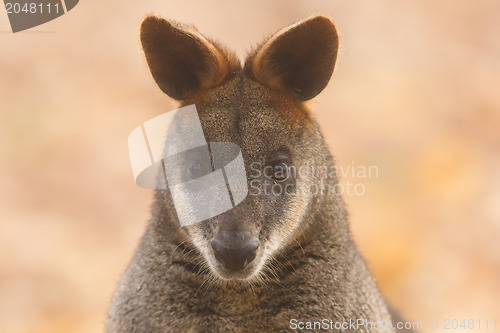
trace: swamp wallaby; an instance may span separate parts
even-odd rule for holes
[[[285,332],[294,329],[312,328],[317,331],[348,332],[389,332],[390,311],[350,234],[348,218],[341,196],[335,191],[337,180],[335,173],[317,171],[334,169],[333,161],[317,123],[304,103],[318,95],[326,86],[333,72],[338,49],[338,35],[332,20],[323,16],[312,17],[281,30],[254,50],[242,66],[235,56],[218,43],[203,36],[193,27],[151,16],[143,20],[140,37],[147,61],[154,79],[162,91],[185,106],[196,105],[206,141],[234,142],[241,148],[249,185],[248,196],[233,209],[202,222],[181,228],[169,190],[157,190],[149,224],[137,250],[114,295],[107,322],[107,332]],[[385,327],[374,325],[383,322]]]

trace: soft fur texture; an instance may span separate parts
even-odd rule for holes
[[[292,195],[262,193],[274,183],[260,171],[278,160],[287,159],[297,169],[314,166],[333,168],[333,161],[316,122],[303,103],[319,94],[327,84],[333,72],[338,46],[338,36],[333,22],[326,17],[318,16],[300,22],[278,32],[251,54],[242,68],[232,54],[191,27],[187,27],[155,17],[146,17],[141,28],[141,41],[154,79],[164,92],[184,105],[196,104],[207,141],[236,143],[241,147],[250,184],[248,196],[239,206],[221,215],[200,223],[180,228],[168,189],[156,191],[151,220],[139,246],[114,295],[107,323],[107,332],[290,332],[290,320],[319,321],[326,318],[338,322],[361,319],[389,322],[391,318],[387,305],[351,237],[345,205],[339,195],[326,191],[315,194],[310,190],[312,185],[334,187],[338,179],[322,174],[295,174],[284,183],[297,192]],[[220,230],[229,226],[250,231],[261,241],[255,259],[241,272],[231,278],[214,256],[210,241]],[[358,329],[359,333],[381,331],[373,329]],[[353,329],[339,330],[348,333]]]

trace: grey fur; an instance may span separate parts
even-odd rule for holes
[[[107,333],[173,332],[290,332],[290,320],[307,321],[331,320],[335,322],[363,319],[373,322],[391,322],[391,316],[388,307],[351,236],[345,206],[340,195],[333,193],[310,194],[307,190],[301,194],[284,197],[252,193],[256,188],[251,188],[248,197],[234,209],[207,221],[180,229],[168,191],[160,190],[156,191],[151,220],[135,254],[120,282],[112,301],[107,322]],[[334,167],[333,161],[316,122],[303,104],[285,89],[281,91],[258,80],[248,65],[244,68],[233,69],[224,82],[214,87],[191,93],[192,97],[182,100],[181,105],[196,103],[207,141],[235,142],[241,147],[245,161],[257,162],[264,166],[277,154],[284,154],[290,157],[296,167],[317,166]],[[238,280],[223,278],[210,248],[209,241],[221,227],[229,224],[244,225],[260,238],[261,246],[250,273]],[[338,178],[317,174],[295,176],[293,188],[301,188],[314,184],[334,188]],[[264,175],[259,175],[247,165],[249,180],[256,179],[265,184]],[[358,332],[385,332],[390,330],[362,329]],[[351,332],[352,328],[347,328],[330,332]],[[185,92],[174,90],[178,96],[185,96]],[[248,64],[255,58],[254,54],[249,57]],[[153,72],[155,64],[150,62]]]

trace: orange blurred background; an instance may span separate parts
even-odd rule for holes
[[[154,1],[130,2],[86,0],[64,16],[29,31],[11,34],[5,10],[0,12],[0,210],[0,333],[102,332],[110,298],[146,226],[153,192],[134,186],[127,148],[127,135],[142,122],[177,107],[173,101],[161,93],[151,78],[138,39],[140,21],[149,12],[196,25],[203,34],[219,40],[244,57],[246,52],[276,30],[318,12],[334,18],[341,35],[341,49],[334,77],[328,87],[311,105],[339,166],[377,166],[378,176],[365,179],[347,176],[342,181],[362,184],[365,194],[346,196],[354,235],[385,295],[409,320],[426,323],[439,319],[496,319],[500,328],[500,1],[489,0],[398,1],[394,0],[352,1]]]

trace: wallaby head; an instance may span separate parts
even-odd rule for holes
[[[207,141],[233,142],[241,148],[249,184],[249,193],[241,203],[231,210],[208,220],[180,228],[168,190],[158,190],[157,199],[160,209],[172,223],[163,226],[165,233],[175,234],[178,240],[195,251],[206,266],[208,272],[218,279],[232,281],[256,281],[264,275],[268,264],[287,247],[299,244],[301,235],[306,234],[311,227],[315,214],[319,214],[328,195],[322,191],[312,191],[312,185],[332,184],[337,181],[324,173],[298,171],[313,167],[317,169],[333,165],[319,129],[304,103],[318,95],[326,86],[333,72],[338,48],[338,34],[332,21],[323,16],[309,18],[280,31],[256,48],[242,66],[233,53],[199,33],[195,28],[152,16],[144,20],[141,27],[141,40],[149,67],[154,79],[162,91],[179,102],[181,106],[195,104]],[[196,174],[196,166],[187,172]],[[342,230],[348,231],[347,226],[342,226]]]

